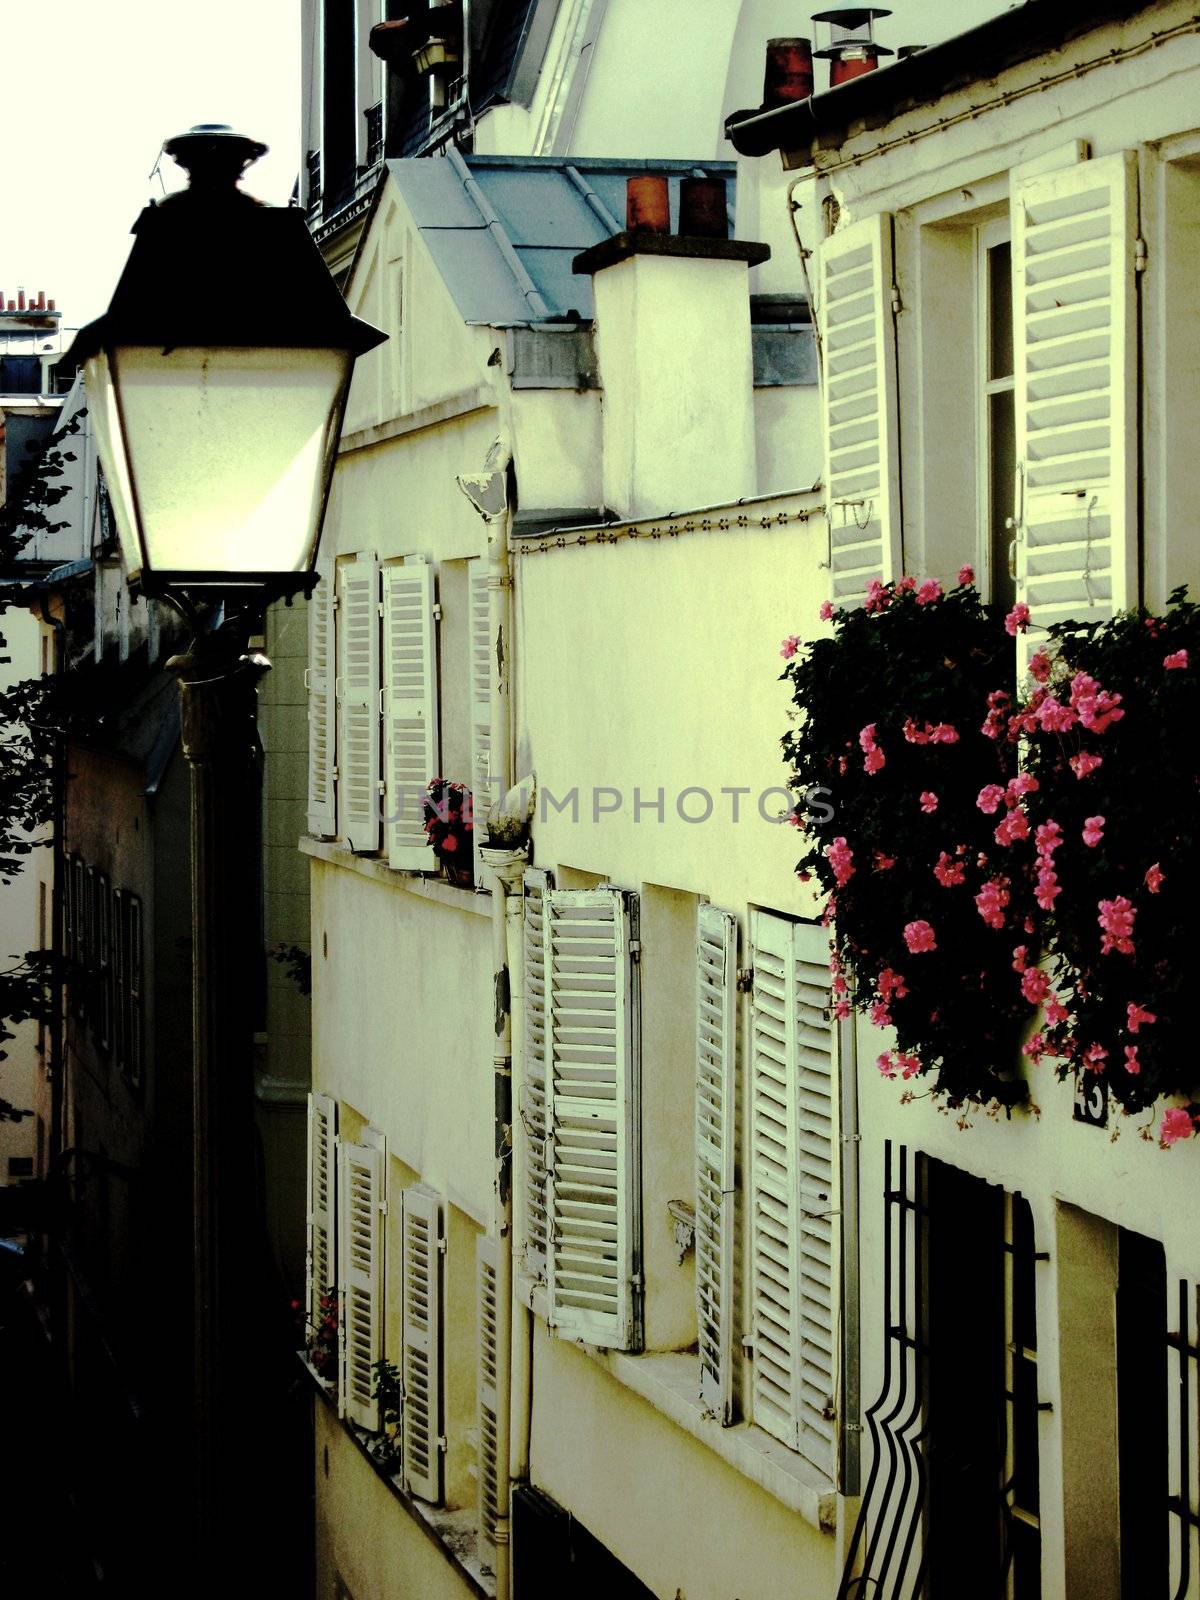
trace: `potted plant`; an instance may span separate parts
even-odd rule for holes
[[[471,792],[464,784],[437,777],[426,788],[424,802],[425,831],[435,856],[444,869],[450,883],[470,887],[473,883],[473,809]]]

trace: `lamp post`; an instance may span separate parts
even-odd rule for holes
[[[180,669],[182,742],[191,773],[193,938],[193,1209],[195,1550],[202,1567],[228,1549],[247,1499],[246,1452],[235,1431],[251,1400],[246,1317],[252,1301],[253,1114],[251,1041],[260,755],[256,718],[256,683],[270,664],[249,646],[271,601],[309,592],[354,360],[386,337],[350,314],[297,209],[264,206],[237,187],[243,172],[266,148],[222,125],[200,125],[164,146],[190,176],[188,190],[146,208],[134,226],[135,242],[106,313],[80,331],[72,353],[84,366],[89,405],[130,586],[172,604],[192,627],[191,648],[174,663]]]

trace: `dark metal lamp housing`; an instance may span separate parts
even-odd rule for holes
[[[135,242],[106,314],[80,330],[71,354],[83,365],[89,402],[129,580],[147,595],[223,598],[253,604],[309,590],[354,361],[387,336],[351,315],[297,209],[264,205],[237,188],[243,170],[267,148],[220,125],[199,125],[164,147],[190,174],[189,188],[145,209],[134,226]]]

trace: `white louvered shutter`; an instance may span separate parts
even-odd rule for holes
[[[329,1096],[313,1091],[308,1098],[307,1230],[306,1314],[311,1325],[317,1321],[320,1297],[337,1282],[335,1241],[336,1211],[336,1148],[337,1102]]]
[[[441,1375],[441,1265],[442,1209],[439,1194],[424,1185],[413,1185],[404,1191],[403,1238],[403,1337],[402,1368],[404,1397],[403,1430],[404,1483],[411,1494],[432,1503],[440,1502],[442,1490]]]
[[[438,722],[434,576],[432,567],[422,560],[409,558],[404,564],[383,567],[384,707],[386,838],[389,864],[395,868],[435,872],[438,865],[424,830],[423,804],[425,787],[438,773]]]
[[[547,1264],[547,1228],[545,982],[544,894],[554,886],[551,874],[539,869],[528,869],[524,875],[524,1081],[521,1123],[525,1140],[525,1215],[524,1270],[534,1280],[545,1283]]]
[[[471,781],[474,821],[475,876],[477,883],[485,881],[478,852],[484,838],[487,813],[492,803],[506,791],[505,763],[501,753],[491,749],[491,692],[496,669],[490,633],[487,560],[475,559],[469,563],[471,730]]]
[[[379,1148],[340,1141],[338,1145],[338,1218],[339,1226],[338,1271],[340,1312],[339,1327],[339,1403],[341,1414],[372,1432],[379,1429],[379,1403],[371,1397],[375,1379],[372,1369],[383,1355],[382,1257],[383,1253],[382,1203],[383,1153]]]
[[[497,1247],[495,1239],[481,1234],[477,1240],[477,1361],[478,1509],[479,1558],[482,1566],[494,1572],[496,1563],[495,1527],[501,1508],[501,1494],[507,1491],[507,1463],[500,1464],[498,1452],[498,1374],[497,1319],[500,1311],[497,1298]]]
[[[333,660],[335,635],[334,585],[328,574],[323,574],[309,599],[308,665],[306,675],[308,702],[308,804],[307,823],[310,834],[320,837],[330,837],[336,833],[336,710]]]
[[[696,1079],[695,1092],[696,1142],[695,1264],[701,1399],[725,1426],[732,1420],[735,1214],[736,1153],[737,923],[731,914],[704,903],[697,908]]]
[[[339,566],[338,644],[339,668],[338,798],[341,833],[352,850],[371,852],[379,847],[380,720],[379,711],[380,666],[378,565],[374,554],[365,554]]]
[[[753,927],[753,992],[751,1042],[751,1223],[753,1359],[752,1397],[755,1422],[796,1450],[834,1482],[836,1471],[836,1397],[840,1374],[836,1357],[840,1263],[837,1221],[840,1217],[836,1078],[829,1016],[830,994],[828,937],[823,929],[756,912]]]
[[[546,982],[545,1014],[548,1153],[548,1298],[550,1323],[558,1334],[607,1348],[638,1349],[641,1341],[640,1126],[637,1000],[634,959],[637,948],[637,897],[606,887],[587,891],[549,891],[543,897]]]
[[[847,225],[822,242],[818,256],[819,312],[823,356],[822,409],[825,496],[830,532],[831,596],[838,605],[862,604],[870,578],[891,581],[902,571],[902,544],[893,287],[892,216],[885,212]]]
[[[1138,602],[1137,451],[1137,310],[1135,264],[1138,224],[1136,157],[1128,152],[1014,180],[1012,200],[1015,407],[1017,460],[1017,594],[1030,607],[1031,625],[1022,642],[1025,656],[1041,642],[1043,628],[1061,620],[1100,621]]]

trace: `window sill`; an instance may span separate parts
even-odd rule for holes
[[[339,844],[303,836],[297,841],[300,852],[310,857],[405,891],[421,898],[485,917],[491,915],[491,893],[488,889],[461,888],[440,880],[391,868],[382,857],[357,854]]]
[[[831,1533],[836,1527],[837,1497],[835,1487],[804,1459],[755,1425],[743,1422],[722,1428],[698,1399],[699,1367],[697,1356],[678,1353],[649,1353],[634,1355],[578,1343],[575,1347],[654,1408],[817,1529]],[[516,1277],[517,1296],[537,1316],[547,1321],[546,1287],[521,1274]]]
[[[414,1500],[405,1491],[399,1476],[390,1474],[373,1456],[368,1446],[370,1434],[341,1418],[342,1427],[370,1466],[382,1480],[402,1507],[440,1549],[443,1554],[480,1600],[495,1600],[496,1593],[494,1577],[482,1569],[477,1557],[475,1512],[468,1510],[449,1511]],[[315,1370],[304,1352],[299,1351],[298,1358],[320,1396],[337,1416],[337,1387],[327,1384]]]

